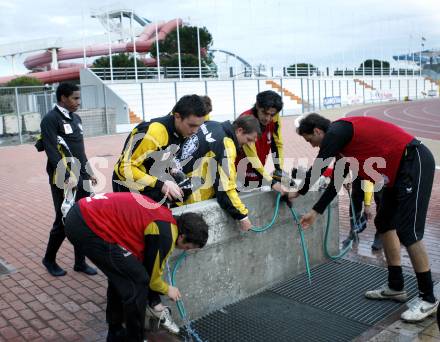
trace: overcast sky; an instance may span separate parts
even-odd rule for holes
[[[276,66],[287,65],[297,62],[311,62],[317,66],[338,65],[358,66],[364,58],[381,58],[390,60],[392,55],[421,50],[421,36],[426,37],[425,48],[440,48],[440,0],[332,0],[314,0],[304,1],[282,0],[173,0],[138,1],[128,0],[121,2],[98,0],[93,1],[27,0],[0,0],[0,45],[49,37],[79,38],[105,32],[98,20],[90,18],[91,9],[120,7],[128,9],[133,8],[138,14],[151,20],[168,20],[179,17],[193,25],[206,26],[213,36],[214,48],[227,50],[237,54],[252,64],[263,64]],[[10,75],[12,71],[9,59],[0,58],[0,76]],[[17,62],[17,70],[20,74],[26,72],[21,62]]]

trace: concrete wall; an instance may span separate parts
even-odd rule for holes
[[[189,254],[177,272],[176,284],[183,296],[185,307],[191,319],[197,318],[221,307],[249,296],[275,283],[305,272],[305,264],[298,231],[290,212],[285,204],[281,203],[280,214],[273,227],[264,233],[241,233],[235,222],[219,206],[215,199],[173,210],[177,213],[192,211],[202,213],[210,228],[208,244],[201,250]],[[254,225],[262,225],[270,222],[274,209],[275,196],[272,192],[241,195],[241,197],[250,210],[250,217]],[[312,266],[324,262],[323,241],[326,216],[322,215],[312,229],[304,231],[309,250],[309,259]],[[332,254],[336,254],[339,246],[337,201],[331,207],[333,217],[330,228],[329,247]],[[321,193],[312,192],[294,202],[298,215],[308,212]],[[171,271],[181,251],[177,249],[170,261]],[[176,304],[168,303],[174,310],[174,317],[178,319]]]
[[[129,122],[129,116],[128,107],[125,101],[118,96],[114,91],[105,84],[93,72],[88,69],[81,69],[80,73],[81,93],[82,108],[105,108],[105,110],[109,110],[113,109],[116,114],[116,124],[124,124]]]

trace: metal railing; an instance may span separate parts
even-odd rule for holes
[[[136,69],[132,66],[127,68],[91,68],[90,70],[96,74],[100,78],[105,81],[112,80],[155,79],[157,80],[169,78],[213,78],[217,77],[217,69],[208,67],[184,67],[179,69],[178,67],[139,67]]]
[[[90,68],[100,79],[105,81],[136,80],[188,79],[208,79],[217,78],[236,79],[284,77],[328,77],[332,76],[341,77],[364,76],[405,76],[420,77],[420,71],[413,69],[383,67],[376,67],[332,69],[328,67],[321,68],[310,65],[305,67],[301,66],[294,66],[277,68],[260,65],[256,67],[229,67],[228,72],[220,75],[217,67],[183,67],[179,69],[178,67],[138,67],[136,70],[134,67],[120,68]]]

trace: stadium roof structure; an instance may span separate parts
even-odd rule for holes
[[[428,64],[440,64],[440,50],[423,50],[425,51],[412,52],[407,54],[397,55],[393,56],[393,59],[400,62],[401,61],[410,61],[415,63],[418,65],[423,64],[421,65]]]

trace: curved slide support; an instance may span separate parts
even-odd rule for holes
[[[59,63],[60,69],[40,72],[36,72],[23,75],[10,76],[6,77],[0,77],[0,84],[6,83],[20,76],[28,76],[36,78],[46,83],[52,83],[72,79],[79,78],[79,70],[84,66],[80,64],[75,65],[72,63]],[[150,24],[145,27],[143,31],[136,41],[136,52],[143,53],[148,52],[155,41],[156,24]],[[52,55],[50,51],[46,51],[30,56],[25,59],[24,64],[28,69],[33,69],[39,67],[44,67],[52,62]],[[177,25],[182,25],[182,19],[174,19],[165,23],[157,23],[158,35],[158,40],[163,40],[171,32],[176,29]],[[60,48],[57,52],[57,57],[58,61],[81,58],[85,55],[83,48]],[[101,44],[99,45],[86,47],[85,53],[86,57],[109,56],[109,48],[108,44]],[[134,45],[132,41],[127,43],[113,43],[111,46],[112,53],[130,52],[134,52]],[[152,65],[155,60],[147,57],[148,64]]]

